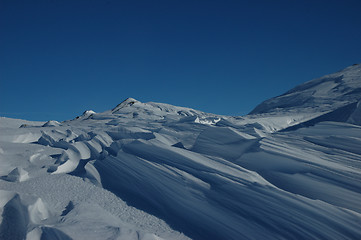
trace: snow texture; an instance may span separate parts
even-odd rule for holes
[[[354,65],[339,72],[302,84],[282,95],[266,101],[255,108],[249,115],[241,117],[220,116],[182,107],[159,103],[142,103],[130,97],[111,110],[99,113],[89,110],[72,120],[62,122],[50,121],[44,123],[4,118],[0,118],[0,239],[139,239],[143,240],[180,239],[361,239],[361,66]]]

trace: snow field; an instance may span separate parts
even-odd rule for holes
[[[143,239],[361,239],[361,149],[360,105],[361,95],[361,65],[355,65],[339,72],[302,84],[282,95],[263,102],[249,115],[242,117],[231,117],[205,113],[196,110],[159,103],[145,103],[129,98],[111,110],[101,113],[87,111],[73,120],[62,122],[33,123],[28,121],[0,118],[0,239]]]

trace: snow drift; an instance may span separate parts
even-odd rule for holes
[[[255,108],[249,115],[242,117],[219,116],[187,108],[158,103],[143,103],[132,98],[128,98],[111,110],[100,113],[88,110],[73,120],[59,122],[36,123],[0,118],[0,239],[243,239],[361,239],[361,203],[361,122],[361,65],[354,65],[336,73],[302,84],[282,95],[266,101]]]

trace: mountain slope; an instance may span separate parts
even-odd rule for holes
[[[187,108],[158,103],[142,103],[130,97],[111,110],[100,113],[89,111],[73,120],[57,123],[51,122],[17,127],[24,122],[10,124],[8,119],[0,119],[0,208],[2,216],[0,220],[0,238],[37,239],[47,238],[70,239],[294,239],[360,239],[361,206],[358,201],[361,197],[361,128],[358,124],[360,96],[357,89],[361,86],[360,66],[352,66],[340,72],[304,84],[279,97],[264,102],[249,115],[242,117],[219,116]],[[289,105],[281,105],[287,98]],[[296,95],[297,103],[291,101]]]
[[[265,101],[256,107],[250,114],[253,115],[295,115],[297,119],[297,123],[309,121],[318,117],[308,125],[327,120],[332,121],[348,122],[360,125],[361,123],[360,118],[361,80],[361,64],[356,64],[341,71],[304,83],[277,97]],[[302,119],[305,114],[307,117]]]

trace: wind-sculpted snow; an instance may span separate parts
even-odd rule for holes
[[[111,110],[101,113],[88,111],[73,120],[62,122],[34,123],[0,118],[0,239],[235,239],[361,239],[361,205],[361,128],[359,124],[360,100],[358,88],[360,84],[360,66],[353,66],[345,70],[302,85],[277,98],[260,105],[263,112],[242,117],[230,117],[204,113],[196,110],[159,103],[145,103],[129,98]],[[288,100],[287,105],[280,106],[279,98]]]

